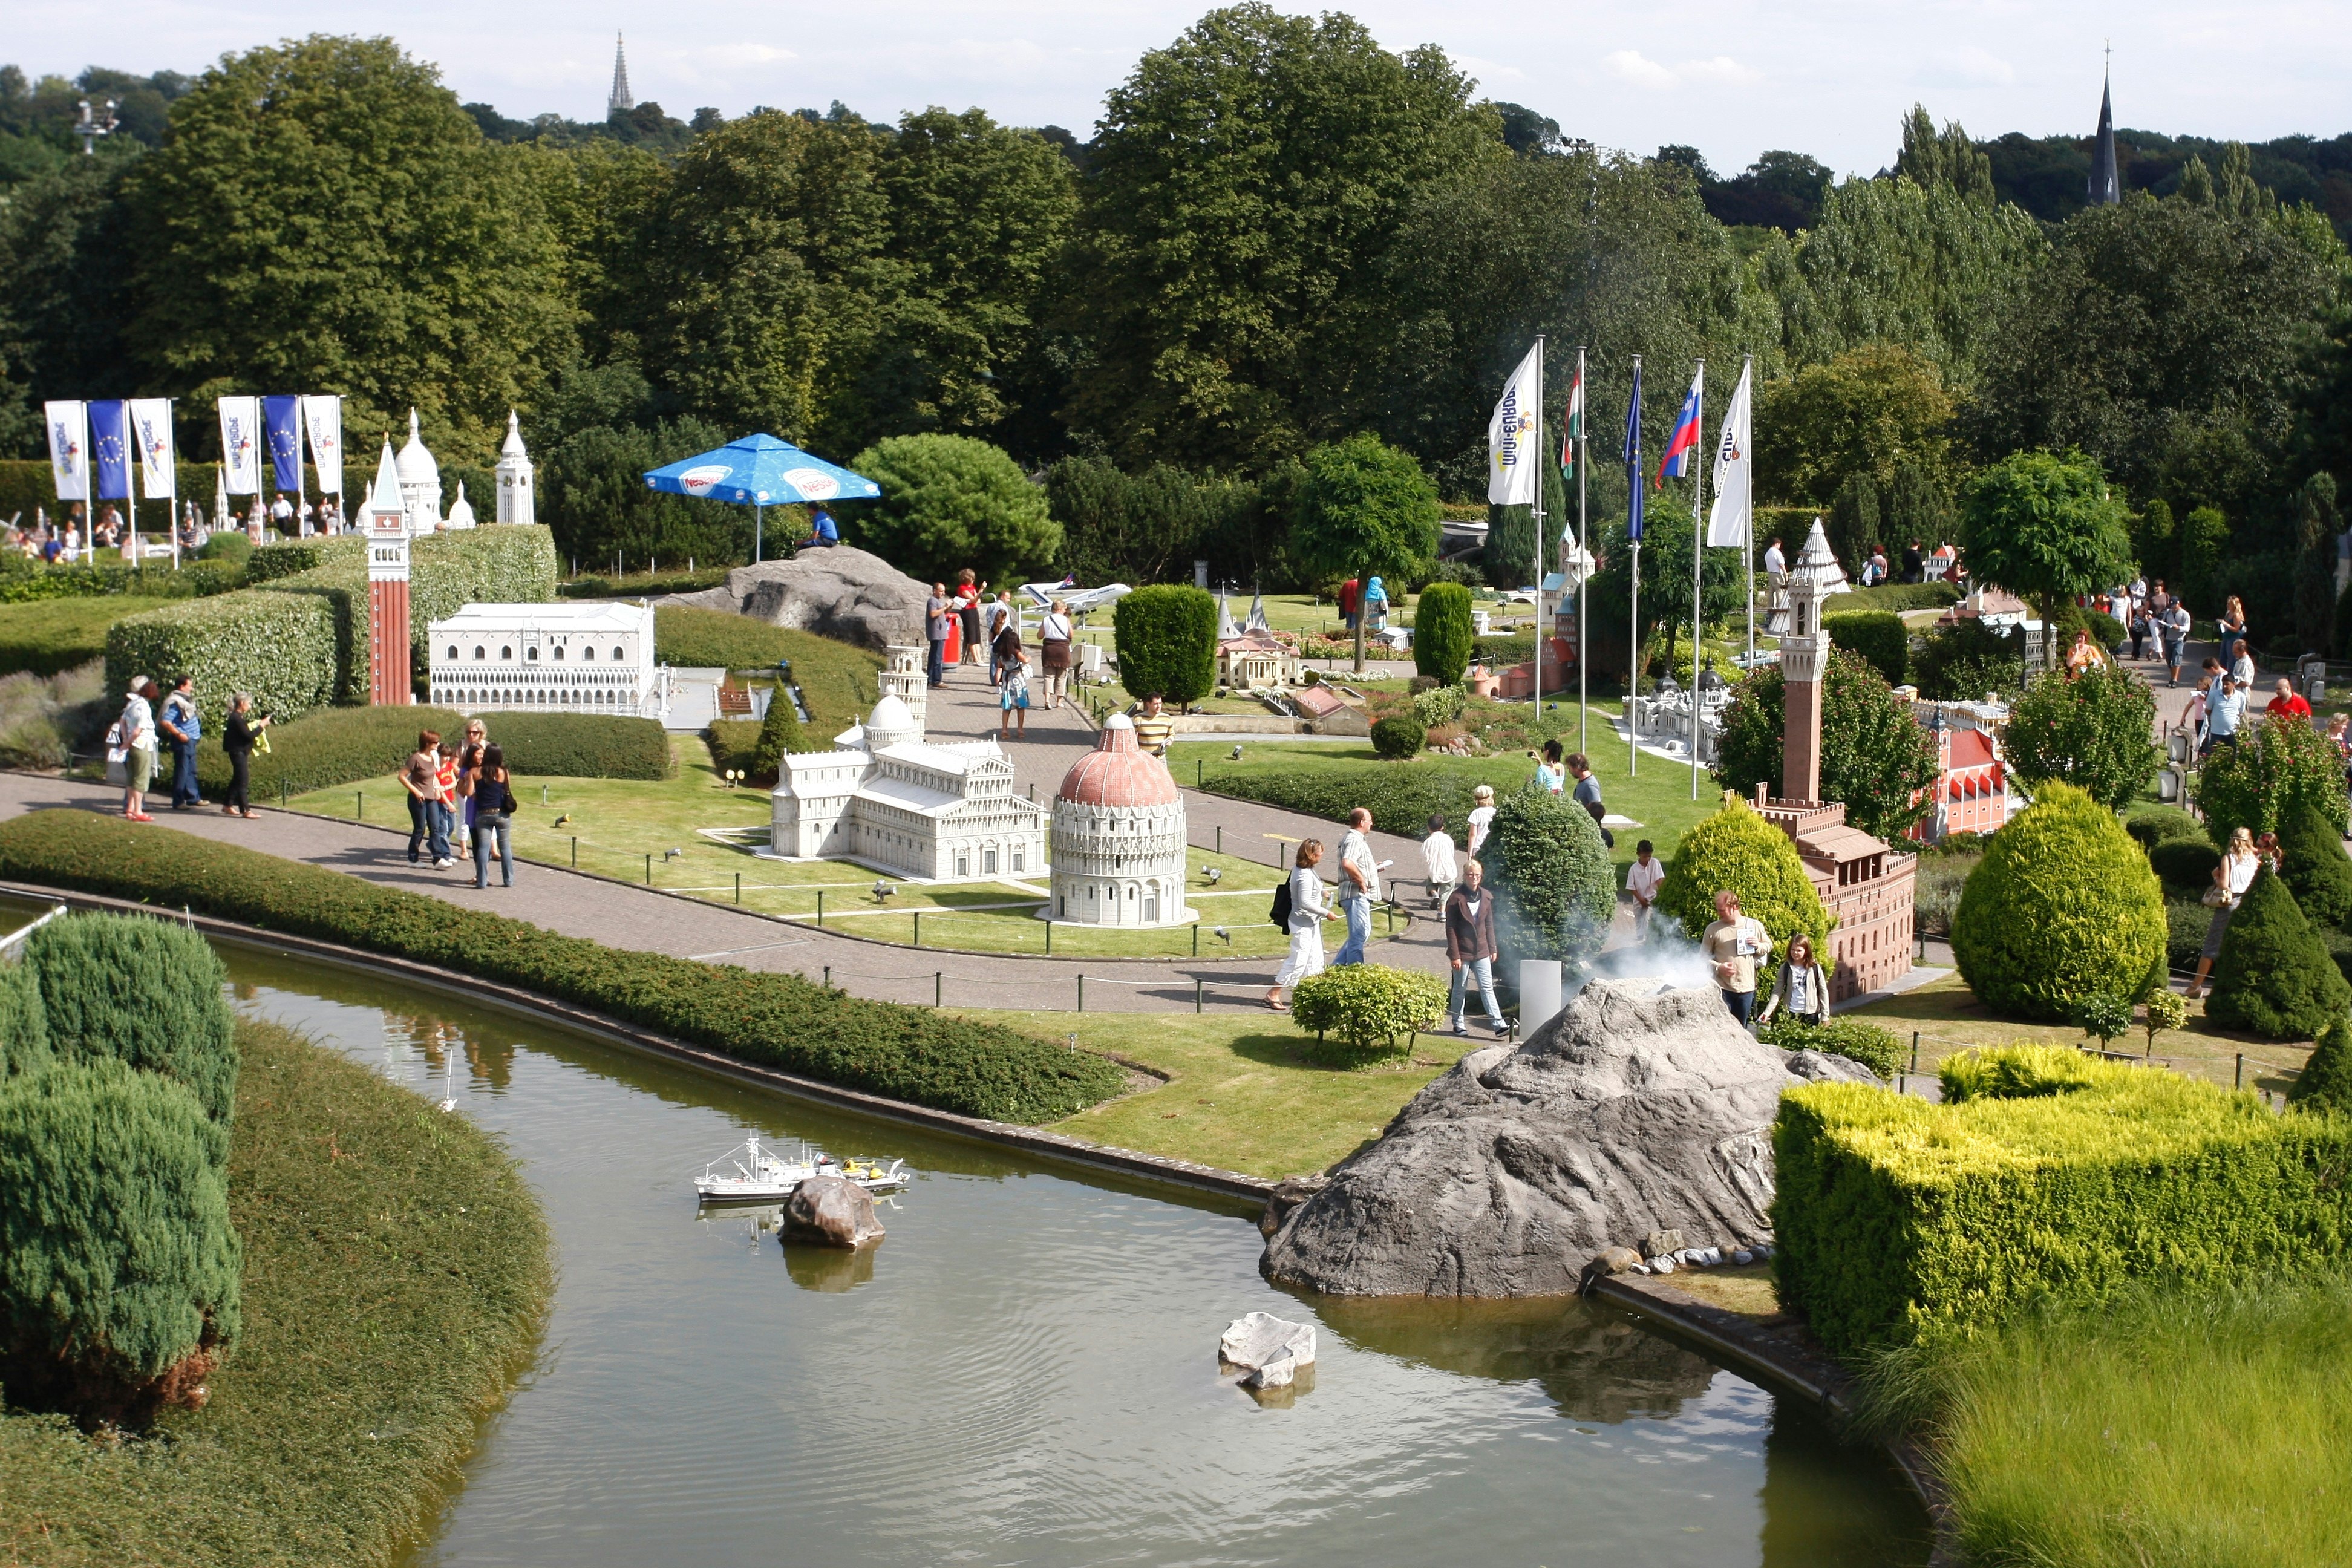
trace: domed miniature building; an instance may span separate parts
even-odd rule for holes
[[[412,406],[409,438],[395,458],[395,470],[411,537],[436,531],[442,522],[440,476],[436,460],[422,441],[418,414]]]
[[[1183,798],[1163,763],[1139,750],[1132,722],[1122,714],[1107,719],[1096,747],[1070,768],[1059,788],[1052,816],[1052,899],[1045,918],[1073,922],[1136,927],[1177,926],[1197,918],[1185,903],[1187,836]]]

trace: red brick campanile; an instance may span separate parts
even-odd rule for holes
[[[369,552],[369,628],[370,701],[372,705],[408,705],[413,702],[408,526],[393,450],[387,437],[384,442],[376,482],[368,502],[364,523]]]

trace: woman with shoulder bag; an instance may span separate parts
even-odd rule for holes
[[[1820,1027],[1828,1021],[1830,1007],[1829,980],[1824,969],[1816,960],[1812,940],[1808,933],[1799,932],[1792,937],[1770,996],[1758,1016],[1759,1026],[1780,1011],[1810,1026]]]
[[[152,822],[154,818],[143,810],[143,797],[154,773],[157,752],[157,737],[152,700],[157,692],[153,683],[142,677],[132,680],[124,709],[109,737],[110,764],[116,763],[113,753],[120,750],[124,792],[123,816],[132,821]]]
[[[2214,869],[2213,885],[2205,891],[2200,901],[2213,911],[2213,918],[2203,944],[2195,974],[2185,999],[2197,1000],[2205,995],[2207,980],[2218,956],[2230,920],[2264,861],[2256,852],[2251,829],[2242,826],[2233,830],[2228,851]]]
[[[512,887],[514,860],[510,837],[512,817],[517,808],[501,746],[488,744],[481,749],[479,765],[474,776],[476,848],[476,885],[478,890],[488,887],[488,861],[483,851],[494,853],[500,862],[504,887]]]
[[[1065,602],[1055,601],[1040,621],[1041,667],[1045,681],[1045,706],[1048,710],[1058,709],[1063,700],[1071,658],[1073,627]]]

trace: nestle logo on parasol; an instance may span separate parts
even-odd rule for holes
[[[802,500],[813,501],[833,499],[840,493],[839,482],[831,475],[813,468],[789,469],[782,477],[799,491]]]
[[[733,472],[730,465],[703,465],[684,471],[679,477],[679,482],[689,495],[701,496],[727,479]]]

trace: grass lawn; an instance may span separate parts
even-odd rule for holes
[[[547,1231],[539,1206],[504,1151],[461,1116],[443,1116],[416,1095],[272,1025],[239,1024],[242,1063],[231,1155],[230,1214],[244,1243],[243,1339],[212,1380],[204,1410],[167,1412],[153,1436],[127,1440],[86,1437],[61,1418],[0,1411],[0,1549],[13,1565],[390,1563],[432,1526],[486,1417],[529,1363],[552,1285]]]
[[[1355,1072],[1325,1067],[1305,1058],[1306,1037],[1286,1016],[1037,1013],[975,1010],[964,1015],[1053,1040],[1075,1035],[1080,1046],[1110,1052],[1170,1075],[1166,1085],[1108,1102],[1054,1124],[1054,1129],[1092,1141],[1268,1177],[1320,1171],[1374,1139],[1411,1096],[1468,1049],[1492,1043],[1483,1030],[1468,1039],[1432,1035],[1416,1037],[1410,1059]]]
[[[0,605],[0,674],[24,671],[47,677],[103,657],[107,632],[115,621],[173,602],[158,598],[121,595],[52,599]]]

